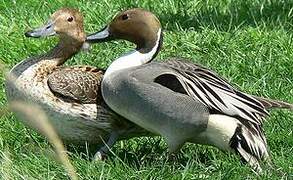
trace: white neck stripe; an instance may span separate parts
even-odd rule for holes
[[[161,28],[160,28],[157,33],[157,39],[155,45],[150,52],[146,53],[140,53],[139,51],[135,50],[132,51],[120,57],[112,62],[112,63],[108,68],[105,73],[104,78],[116,71],[142,65],[150,61],[153,57],[157,51],[159,47],[161,35]]]

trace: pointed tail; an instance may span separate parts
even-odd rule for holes
[[[293,110],[293,104],[292,104],[285,102],[277,100],[274,100],[266,98],[255,96],[253,97],[256,98],[258,100],[264,105],[265,109],[271,109],[275,108],[286,109]]]

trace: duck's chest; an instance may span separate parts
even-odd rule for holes
[[[16,83],[22,90],[30,92],[31,94],[35,94],[35,93],[39,94],[39,92],[43,92],[43,93],[47,91],[50,92],[47,85],[48,76],[55,70],[56,70],[57,66],[53,64],[47,63],[41,63],[39,64],[35,64],[28,68],[17,78]]]
[[[50,90],[47,84],[48,77],[57,67],[55,63],[44,61],[46,62],[42,62],[31,64],[26,62],[22,62],[17,65],[11,70],[10,75],[11,80],[15,83],[8,82],[7,80],[6,85],[6,91],[7,97],[9,101],[14,100],[27,100],[34,101],[36,100],[41,101],[45,98],[50,99],[54,97]]]
[[[125,88],[128,84],[129,79],[127,78],[128,74],[127,72],[115,72],[105,76],[104,77],[102,81],[102,88],[101,86],[102,91],[102,95],[107,104],[108,103],[112,104],[111,101],[116,99],[120,97],[125,91],[123,90],[127,90]]]

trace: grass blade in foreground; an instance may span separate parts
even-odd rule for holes
[[[31,127],[38,130],[41,134],[48,138],[49,142],[52,144],[59,159],[60,160],[71,179],[76,180],[78,179],[75,170],[73,166],[70,162],[67,153],[66,155],[66,150],[62,142],[49,122],[47,117],[45,113],[36,105],[30,105],[24,102],[18,101],[13,101],[15,102],[11,102],[10,107],[13,111],[18,113],[25,117],[29,121],[25,123]]]

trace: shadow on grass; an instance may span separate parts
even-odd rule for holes
[[[227,5],[224,5],[220,3],[214,3],[213,6],[206,4],[200,4],[197,8],[183,4],[178,6],[178,12],[169,12],[163,11],[157,15],[161,18],[162,23],[167,30],[178,30],[177,25],[184,29],[192,28],[199,31],[203,27],[207,27],[223,31],[228,31],[236,29],[247,26],[256,27],[265,27],[273,29],[277,27],[282,27],[286,30],[291,33],[293,22],[293,1],[279,1],[275,0],[269,1],[265,1],[262,5],[258,2],[254,2],[241,0],[242,1],[234,1]]]
[[[170,156],[166,147],[163,139],[159,137],[150,137],[146,138],[135,138],[131,140],[126,140],[121,143],[125,144],[121,146],[115,146],[111,151],[115,154],[109,153],[105,162],[114,163],[118,161],[122,161],[126,165],[132,168],[136,169],[140,169],[144,167],[152,167],[163,164],[172,166],[180,168],[186,166],[191,160],[195,160],[199,163],[204,164],[208,166],[212,164],[212,157],[211,152],[202,151],[202,149],[197,147],[193,145],[191,145],[195,147],[187,147],[183,148],[174,156]],[[80,157],[86,160],[91,160],[91,159],[99,148],[98,149],[99,145],[79,146],[73,146],[67,146],[67,150],[75,154],[79,154],[79,158]]]
[[[177,168],[175,169],[180,169],[187,166],[191,161],[195,161],[200,164],[204,164],[209,167],[212,163],[212,157],[210,153],[206,153],[200,150],[196,150],[197,146],[191,147],[184,147],[175,155],[169,156],[167,147],[163,144],[163,139],[157,138],[153,139],[149,138],[145,138],[136,148],[124,148],[114,149],[115,153],[115,156],[110,156],[109,160],[113,162],[117,161],[117,158],[119,158],[128,166],[139,170],[145,167],[156,167],[158,166],[163,167],[163,165],[171,166]]]

